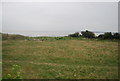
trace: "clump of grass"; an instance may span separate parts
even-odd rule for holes
[[[4,78],[5,79],[22,79],[20,71],[20,66],[15,64],[12,66],[12,72],[11,73],[6,75]]]

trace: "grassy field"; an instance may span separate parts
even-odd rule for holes
[[[16,64],[20,66],[21,66],[20,71],[23,79],[117,79],[118,77],[118,42],[114,41],[101,40],[87,39],[81,39],[83,38],[75,39],[76,38],[71,39],[67,38],[66,40],[59,40],[59,38],[55,38],[55,40],[52,38],[47,37],[46,39],[44,38],[43,37],[41,42],[41,40],[3,40],[2,44],[3,44],[2,50],[3,56],[3,79],[7,74],[11,73],[11,71],[12,65]],[[45,40],[48,39],[50,40]]]

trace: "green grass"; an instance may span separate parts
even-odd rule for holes
[[[114,40],[114,41],[107,40],[87,39],[80,38],[60,37],[42,37],[34,38],[35,37],[29,39],[40,39],[38,40],[3,40],[2,44],[3,44],[2,50],[3,54],[3,77],[4,79],[5,75],[11,73],[11,71],[12,65],[16,64],[20,66],[21,66],[20,70],[23,79],[117,79],[118,77],[118,42]]]
[[[2,34],[0,32],[0,81],[2,78]]]

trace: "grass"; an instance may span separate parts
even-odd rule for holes
[[[31,40],[3,40],[2,44],[3,44],[2,50],[3,54],[3,77],[4,79],[5,75],[10,73],[12,65],[16,64],[20,66],[21,66],[20,70],[23,79],[117,79],[118,77],[118,42],[114,40],[115,41],[107,40],[85,39],[81,38],[59,37],[38,37],[36,38],[32,37]]]
[[[0,81],[2,78],[2,34],[0,32]]]

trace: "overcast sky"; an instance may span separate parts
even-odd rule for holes
[[[100,31],[112,31],[110,32],[118,31],[118,3],[116,2],[3,2],[2,5],[2,26],[3,32],[12,31],[79,31],[83,30]]]

